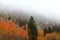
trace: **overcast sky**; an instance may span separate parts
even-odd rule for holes
[[[38,14],[36,13],[41,14],[44,16],[48,18],[57,19],[55,20],[60,20],[60,0],[0,0],[0,10],[6,10],[4,9],[11,10],[23,10],[29,12],[37,12],[34,14]]]

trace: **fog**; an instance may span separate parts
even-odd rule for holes
[[[27,12],[31,12],[32,15],[32,12],[35,16],[37,14],[38,15],[42,15],[47,18],[50,19],[60,21],[60,0],[0,0],[0,11],[5,10],[14,11],[19,10]],[[29,14],[28,13],[28,15],[29,15]]]

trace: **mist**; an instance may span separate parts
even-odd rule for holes
[[[0,11],[6,10],[9,11],[22,11],[26,12],[27,15],[32,15],[33,16],[34,15],[41,16],[41,15],[50,20],[55,20],[53,21],[59,22],[60,20],[60,0],[0,0]]]

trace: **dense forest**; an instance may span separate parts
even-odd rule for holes
[[[15,16],[17,15],[13,16],[12,14],[12,16],[8,13],[0,13],[0,40],[60,40],[60,24],[55,24],[57,23],[51,24],[52,23],[45,24],[38,22],[40,23],[36,23],[35,20],[36,20],[35,17],[31,16],[30,15],[29,19],[24,19],[26,18],[20,19],[20,16]],[[20,15],[21,15],[21,14],[20,13]],[[24,16],[23,15],[23,17],[24,17]],[[16,17],[17,17],[17,18],[16,19]]]

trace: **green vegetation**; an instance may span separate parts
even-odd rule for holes
[[[37,33],[38,34],[37,30],[34,19],[31,15],[31,17],[28,24],[28,27],[29,31],[28,29],[29,40],[37,40],[37,35],[38,37]]]

